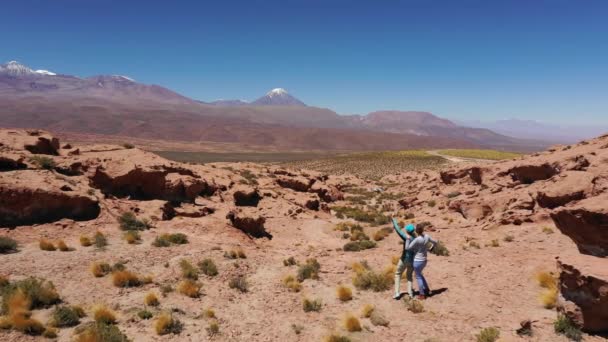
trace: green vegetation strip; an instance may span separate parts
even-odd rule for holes
[[[494,150],[472,149],[448,149],[446,150],[439,150],[438,153],[444,155],[463,158],[479,159],[494,160],[502,160],[515,158],[520,156],[521,154],[511,152],[507,152]]]

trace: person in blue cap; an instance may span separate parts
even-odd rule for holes
[[[401,298],[401,290],[400,286],[403,273],[406,270],[407,288],[407,293],[412,298],[414,297],[412,285],[413,277],[413,263],[415,254],[415,251],[406,249],[407,242],[415,238],[416,238],[415,227],[412,223],[405,226],[405,234],[396,219],[392,217],[393,226],[398,235],[403,241],[403,249],[402,254],[398,263],[394,279],[395,285],[395,292],[393,298],[397,300]]]

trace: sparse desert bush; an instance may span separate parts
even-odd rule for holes
[[[206,329],[207,334],[210,336],[214,336],[218,335],[220,331],[218,322],[214,321],[210,323]]]
[[[477,249],[479,249],[482,247],[475,241],[470,241],[469,244],[469,246]]]
[[[370,317],[372,313],[375,309],[375,306],[371,304],[367,304],[363,306],[361,310],[361,317],[368,318]]]
[[[10,284],[9,278],[6,276],[4,276],[0,275],[0,294],[3,289]]]
[[[43,169],[50,170],[54,169],[56,167],[56,163],[53,158],[44,156],[40,156],[36,155],[31,157],[30,160],[32,163]]]
[[[236,289],[245,294],[248,290],[248,283],[245,277],[243,276],[236,276],[229,281],[229,287],[232,289]]]
[[[135,230],[129,230],[124,233],[123,237],[128,244],[135,244],[141,242],[141,236],[139,232]]]
[[[300,325],[296,324],[293,324],[291,325],[292,329],[296,335],[299,335],[304,329],[304,327]]]
[[[212,259],[208,258],[206,258],[199,262],[198,265],[199,268],[203,274],[213,277],[219,274],[217,267]]]
[[[351,340],[349,337],[341,335],[335,334],[330,334],[325,338],[325,342],[351,342]]]
[[[509,234],[510,235],[506,235],[504,238],[505,243],[506,242],[510,242],[514,241],[514,236]]]
[[[94,243],[96,247],[96,248],[101,249],[107,246],[108,244],[107,239],[103,233],[99,231],[97,231],[94,235]]]
[[[9,313],[11,304],[16,304],[18,298],[22,298],[22,300],[28,303],[26,310],[48,307],[59,302],[60,298],[55,287],[52,282],[32,277],[30,277],[22,280],[16,281],[10,283],[2,289],[2,313]]]
[[[312,300],[304,297],[303,302],[303,310],[306,312],[317,312],[321,311],[322,305],[322,303],[320,299],[316,299]]]
[[[186,244],[189,242],[188,239],[187,235],[186,235],[182,233],[173,233],[175,234],[170,234],[169,233],[168,238],[171,243],[180,245],[182,244]]]
[[[151,227],[151,223],[146,219],[140,220],[131,212],[124,212],[118,219],[118,221],[122,230],[129,231],[133,230],[137,231],[146,230]]]
[[[40,249],[46,251],[55,251],[56,249],[55,245],[50,241],[44,238],[42,238],[41,240],[40,238],[39,245]]]
[[[492,241],[485,246],[495,247],[499,247],[500,245],[498,240],[496,239],[492,239],[494,240],[490,240]]]
[[[168,234],[163,234],[161,235],[156,237],[154,241],[152,243],[153,246],[158,247],[167,247],[171,246],[171,243],[168,238]]]
[[[535,276],[537,281],[540,286],[544,289],[540,296],[540,299],[544,307],[548,309],[551,309],[555,307],[557,303],[558,293],[558,285],[557,280],[553,274],[547,272],[539,271]]]
[[[114,324],[108,324],[92,322],[76,329],[76,334],[75,342],[128,342],[129,340]]]
[[[58,337],[58,331],[60,331],[56,328],[52,328],[54,327],[47,326],[42,334],[42,336],[48,339],[54,339]]]
[[[408,311],[412,312],[413,313],[420,313],[424,312],[424,306],[421,301],[417,300],[418,299],[413,299],[408,296],[403,297],[403,301]]]
[[[186,259],[182,259],[179,263],[183,278],[194,280],[198,280],[199,275],[199,271],[187,260]]]
[[[137,315],[140,319],[145,320],[151,319],[153,317],[153,313],[145,309],[138,311]]]
[[[535,274],[535,278],[539,286],[546,289],[553,288],[557,287],[557,282],[555,277],[552,273],[544,271],[540,271]]]
[[[19,313],[9,315],[12,329],[28,335],[37,336],[42,334],[45,330],[44,325],[39,321],[30,317],[29,313]]]
[[[334,228],[335,231],[348,232],[346,231],[350,232],[352,226],[358,226],[361,227],[357,224],[355,224],[348,222],[339,222]]]
[[[497,328],[493,327],[488,327],[490,328],[485,328],[481,330],[479,334],[476,335],[476,341],[479,342],[493,342],[497,341],[500,335],[500,331]]]
[[[212,308],[208,308],[203,312],[203,316],[208,319],[212,319],[217,317],[216,316],[215,312]]]
[[[151,292],[148,292],[144,298],[144,304],[147,306],[151,306],[155,307],[160,305],[159,299],[158,298],[155,293]]]
[[[112,265],[111,270],[113,272],[119,271],[123,271],[126,270],[125,262],[119,261]]]
[[[80,318],[84,317],[80,314],[85,314],[79,308],[75,308],[68,306],[58,306],[53,310],[49,324],[54,327],[70,327],[78,325],[80,322]]]
[[[543,305],[546,309],[552,309],[556,307],[558,296],[558,289],[556,288],[549,288],[551,289],[546,289],[541,293],[540,298],[541,301]]]
[[[437,242],[433,248],[433,249],[430,250],[430,254],[431,253],[438,256],[448,256],[450,255],[449,251],[445,245],[440,241],[437,241]]]
[[[340,301],[344,302],[352,300],[352,290],[348,287],[343,285],[339,285],[336,291],[337,297]]]
[[[391,257],[391,264],[396,265],[394,266],[398,265],[398,263],[400,259],[400,257],[395,255]]]
[[[178,284],[177,291],[182,294],[191,298],[198,298],[200,295],[200,290],[202,286],[201,284],[197,282],[190,279],[184,279]]]
[[[582,334],[580,328],[576,326],[576,325],[571,319],[564,315],[560,313],[554,323],[554,331],[558,334],[563,335],[569,339],[573,341],[582,341]]]
[[[134,287],[141,286],[143,282],[142,281],[139,276],[132,272],[127,270],[120,270],[112,273],[112,281],[115,287]]]
[[[369,210],[365,210],[358,207],[340,206],[335,206],[330,209],[335,210],[337,218],[344,217],[353,219],[360,222],[364,222],[369,223],[373,226],[381,225],[389,223],[389,218],[380,212],[374,209]]]
[[[390,323],[391,322],[378,312],[374,310],[371,314],[370,319],[371,323],[375,326],[381,326],[388,327]]]
[[[347,314],[345,317],[344,322],[344,326],[347,331],[352,332],[357,332],[362,330],[361,325],[358,319],[358,318],[351,314]]]
[[[183,328],[183,324],[179,320],[175,318],[169,313],[162,313],[157,319],[154,325],[155,330],[158,335],[175,334],[180,334]]]
[[[239,172],[241,176],[242,177],[246,180],[243,183],[251,185],[258,185],[257,177],[258,176],[254,174],[249,170],[243,170]]]
[[[554,232],[552,228],[546,226],[542,228],[542,232],[546,233],[547,234],[553,234]]]
[[[89,237],[85,236],[80,236],[79,241],[80,241],[80,245],[84,247],[88,247],[92,245],[92,243]]]
[[[302,284],[292,275],[289,275],[282,279],[283,286],[284,285],[289,291],[294,292],[300,292],[302,288]]]
[[[319,279],[319,272],[321,267],[318,261],[314,257],[306,260],[305,264],[300,265],[298,269],[297,276],[297,280],[301,282],[307,279],[315,279],[315,280]]]
[[[361,241],[352,241],[345,244],[343,248],[344,251],[359,251],[374,248],[376,247],[376,243],[374,241],[368,240],[363,240]]]
[[[173,287],[169,284],[164,284],[160,286],[160,290],[163,297],[166,297],[168,293],[170,293],[174,291]]]
[[[71,251],[74,250],[68,246],[67,245],[63,240],[59,240],[57,243],[57,247],[60,251],[64,252]]]
[[[391,234],[392,230],[393,229],[385,227],[380,229],[375,232],[373,237],[374,241],[380,241],[382,240]]]
[[[429,200],[428,202],[427,200],[427,205],[432,208],[436,206],[436,201],[434,200]]]
[[[104,305],[99,304],[99,305],[94,306],[92,310],[95,322],[102,324],[116,324],[117,320],[116,313],[112,310],[108,308]]]
[[[135,146],[131,143],[123,143],[122,146],[126,149],[133,149]]]
[[[292,256],[283,261],[284,266],[293,266],[297,264],[297,263],[294,257]]]
[[[168,247],[172,244],[186,244],[188,243],[188,239],[186,235],[182,233],[176,233],[174,234],[160,234],[162,235],[156,237],[152,245],[156,247]]]
[[[15,252],[17,251],[18,245],[16,241],[8,237],[0,237],[0,254],[5,254]]]
[[[375,292],[381,292],[386,290],[390,288],[392,284],[392,276],[393,274],[389,271],[382,273],[378,273],[373,270],[365,263],[356,263],[352,265],[355,275],[353,278],[353,284],[357,289],[364,290],[371,290]]]

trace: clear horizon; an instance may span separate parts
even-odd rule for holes
[[[6,48],[0,53],[0,64],[14,59],[33,68],[80,76],[100,74],[122,74],[144,83],[158,84],[197,100],[238,99],[252,100],[279,86],[309,105],[329,108],[341,114],[363,114],[382,109],[426,111],[454,120],[467,121],[513,118],[555,123],[608,124],[608,7],[608,3],[600,1],[458,1],[393,1],[383,4],[352,1],[228,1],[217,3],[174,1],[170,5],[140,1],[61,1],[62,6],[46,1],[25,0],[3,4],[3,10],[8,13],[0,24]]]

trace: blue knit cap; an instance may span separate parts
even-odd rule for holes
[[[408,224],[406,227],[406,231],[409,233],[413,233],[415,230],[415,226],[412,224]]]

